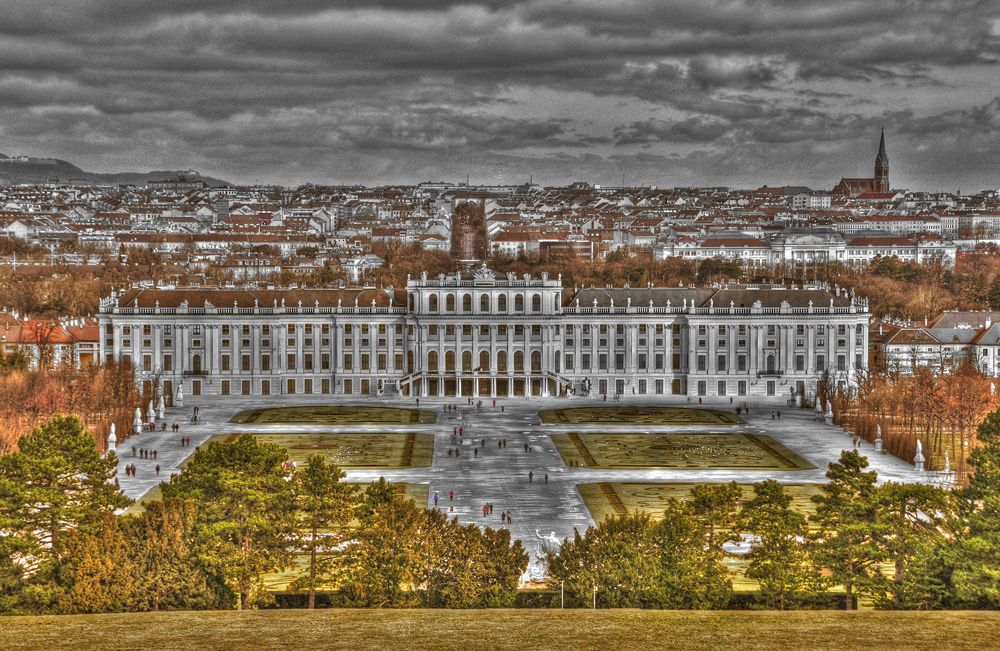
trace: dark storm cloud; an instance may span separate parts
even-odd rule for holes
[[[940,146],[945,160],[965,137],[982,158],[998,138],[997,103],[963,101],[962,89],[995,83],[1000,58],[1000,10],[992,0],[575,0],[342,0],[230,1],[180,0],[6,0],[0,20],[0,149],[69,157],[92,170],[197,165],[236,180],[267,178],[286,183],[337,177],[343,180],[419,180],[429,173],[452,178],[505,161],[512,169],[534,169],[559,181],[611,173],[629,160],[667,176],[711,183],[780,171],[788,157],[825,155],[824,164],[810,167],[817,178],[849,160],[883,122],[891,126],[900,146]],[[929,112],[922,104],[925,91],[954,86],[956,92]],[[606,108],[615,99],[627,117],[595,119],[586,97]],[[890,102],[880,100],[883,89],[912,89]]]

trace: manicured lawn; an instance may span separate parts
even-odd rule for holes
[[[269,408],[241,411],[230,419],[230,423],[255,424],[259,425],[276,424],[306,424],[329,425],[377,424],[393,425],[420,424],[434,424],[438,416],[433,411],[416,409],[355,405],[328,406],[316,405],[302,406]]]
[[[746,433],[628,433],[608,432],[598,433],[572,432],[550,436],[566,465],[574,463],[589,468],[699,470],[725,469],[730,470],[793,471],[816,467],[769,436]]]
[[[679,425],[746,424],[743,419],[731,412],[697,408],[650,406],[609,406],[605,407],[591,407],[573,408],[539,411],[541,422],[553,424],[614,424],[619,423],[649,425]]]
[[[748,612],[740,611],[702,612],[610,610],[495,610],[473,611],[416,610],[273,610],[240,612],[201,612],[49,617],[13,617],[0,619],[0,648],[7,650],[153,650],[334,649],[512,649],[542,650],[553,649],[717,649],[754,651],[767,649],[940,651],[995,648],[995,631],[1000,622],[1000,613],[970,612]]]

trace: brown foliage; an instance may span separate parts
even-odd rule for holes
[[[76,414],[101,448],[105,448],[111,424],[115,424],[119,443],[131,433],[133,415],[136,407],[144,408],[148,401],[157,399],[154,388],[154,395],[142,395],[136,381],[131,365],[111,362],[103,366],[92,366],[81,370],[63,369],[52,371],[16,370],[0,376],[0,455],[13,451],[19,438],[33,428],[57,415]]]

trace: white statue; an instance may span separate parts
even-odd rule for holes
[[[157,408],[158,416],[158,420],[163,420],[165,417],[165,403],[164,396],[160,395],[158,404]]]
[[[916,454],[913,461],[915,470],[918,472],[923,472],[925,459],[922,453],[922,442],[918,437],[916,448]]]
[[[877,437],[874,443],[875,447],[875,451],[881,453],[883,452],[883,443],[882,438],[881,429],[880,425],[877,425]]]
[[[110,431],[109,436],[107,442],[107,452],[115,452],[116,450],[117,439],[115,431],[115,425],[113,422],[110,427]]]
[[[944,473],[947,474],[951,474],[950,465],[949,451],[945,449],[945,462]]]
[[[156,414],[153,408],[153,403],[151,399],[148,404],[146,415],[147,422],[152,422],[156,420]]]
[[[181,386],[179,386],[175,399],[175,403],[177,407],[183,407],[183,391]]]

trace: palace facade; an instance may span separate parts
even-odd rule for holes
[[[839,382],[853,383],[857,368],[867,365],[869,315],[866,303],[838,289],[818,286],[730,285],[712,287],[566,288],[560,278],[500,275],[483,268],[473,273],[408,280],[406,289],[346,288],[321,289],[158,287],[135,287],[102,300],[99,314],[103,357],[130,360],[144,382],[160,382],[164,395],[286,395],[307,394],[501,397],[564,395],[638,395],[686,397],[746,397],[809,395],[827,371]]]

